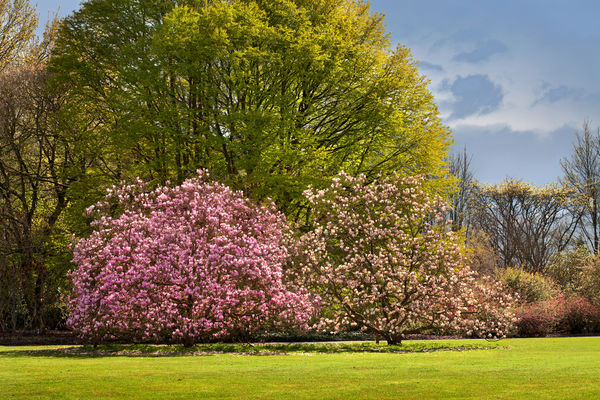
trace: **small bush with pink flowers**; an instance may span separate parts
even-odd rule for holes
[[[513,321],[512,300],[497,283],[481,284],[473,271],[466,267],[460,238],[443,223],[447,210],[441,198],[431,196],[423,189],[423,177],[394,177],[381,179],[371,182],[364,176],[353,177],[342,173],[324,190],[309,189],[305,193],[311,208],[314,224],[311,230],[298,240],[291,267],[299,282],[322,297],[327,309],[317,328],[339,331],[354,326],[380,335],[391,344],[399,343],[407,334],[441,331],[458,331],[468,335],[484,337],[502,337],[511,328]]]
[[[113,338],[135,341],[172,341],[190,345],[198,341],[241,340],[265,331],[286,327],[305,328],[313,313],[313,301],[306,291],[287,283],[281,266],[289,255],[283,240],[287,225],[284,216],[275,210],[273,205],[257,205],[221,184],[208,182],[204,172],[176,187],[165,186],[149,191],[142,182],[114,187],[109,191],[106,199],[88,210],[95,218],[92,236],[78,241],[74,247],[74,263],[78,266],[71,274],[74,287],[70,302],[72,311],[67,324],[83,337],[94,343]]]

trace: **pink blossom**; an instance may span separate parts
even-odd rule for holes
[[[223,339],[243,339],[265,330],[286,327],[305,328],[314,311],[313,300],[305,290],[295,285],[292,291],[281,268],[289,254],[283,239],[287,226],[284,216],[277,211],[272,204],[256,205],[222,184],[207,182],[205,172],[199,171],[199,176],[185,181],[181,186],[149,189],[140,181],[131,185],[121,184],[110,189],[105,200],[87,210],[95,213],[94,232],[87,238],[78,241],[74,248],[74,263],[78,266],[71,274],[74,288],[70,303],[72,310],[68,323],[72,329],[95,343],[108,338],[124,338],[128,340],[177,341],[187,343]],[[114,203],[121,211],[116,215],[110,214]]]
[[[336,331],[352,326],[380,334],[391,343],[398,343],[409,333],[456,331],[483,337],[499,337],[509,330],[513,319],[510,304],[511,300],[497,283],[477,280],[474,272],[464,266],[463,250],[459,237],[445,226],[432,223],[442,221],[446,208],[441,198],[428,195],[422,188],[423,177],[392,177],[369,183],[365,176],[352,177],[341,173],[327,189],[316,190],[310,189],[304,193],[312,208],[314,224],[313,229],[298,239],[289,267],[300,283],[321,296],[326,306],[325,318],[320,321],[316,328]]]

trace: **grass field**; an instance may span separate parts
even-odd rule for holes
[[[174,399],[195,398],[239,399],[600,399],[600,338],[552,338],[547,339],[513,339],[490,343],[483,341],[446,341],[406,342],[405,352],[380,353],[380,347],[373,345],[351,345],[331,352],[318,346],[274,347],[250,348],[252,354],[240,354],[237,347],[200,347],[193,349],[195,354],[181,354],[180,349],[172,346],[159,348],[151,346],[106,346],[98,353],[89,348],[25,347],[0,347],[0,399],[59,398],[81,399],[92,398],[128,398]],[[214,350],[238,353],[206,354]],[[461,350],[447,351],[456,346]]]

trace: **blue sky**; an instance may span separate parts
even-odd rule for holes
[[[455,142],[454,151],[460,151],[465,145],[473,157],[472,164],[476,177],[483,182],[496,183],[507,177],[520,178],[538,184],[546,184],[561,176],[560,159],[569,155],[575,130],[580,128],[584,120],[590,119],[593,127],[600,126],[600,25],[596,22],[600,11],[600,2],[593,0],[510,0],[498,1],[462,0],[371,0],[371,10],[383,13],[394,46],[400,44],[410,47],[415,58],[421,62],[420,69],[431,81],[430,88],[436,98],[446,124],[452,128]],[[59,8],[62,17],[78,7],[79,0],[38,0],[38,9],[43,20],[51,12]]]
[[[600,25],[596,22],[600,11],[600,2],[580,0],[515,0],[493,1],[469,0],[372,0],[372,10],[384,13],[392,41],[409,47],[421,64],[421,71],[431,80],[430,87],[436,98],[445,122],[453,129],[457,151],[465,146],[472,155],[475,175],[483,182],[496,183],[508,176],[542,184],[552,181],[561,175],[560,158],[570,155],[575,130],[580,128],[585,119],[590,119],[593,127],[600,126]]]
[[[31,4],[35,5],[40,16],[41,27],[43,26],[48,17],[53,15],[58,12],[59,16],[63,17],[67,15],[80,6],[80,0],[30,0]]]

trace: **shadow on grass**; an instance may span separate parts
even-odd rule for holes
[[[260,355],[319,354],[348,353],[422,353],[440,351],[460,351],[483,350],[502,348],[498,343],[480,343],[474,344],[456,343],[415,342],[391,346],[370,342],[354,343],[293,343],[271,344],[230,344],[224,343],[200,344],[187,348],[181,345],[125,344],[114,344],[100,345],[95,349],[90,345],[43,348],[22,348],[0,351],[0,358],[17,357],[57,357],[80,358],[118,357],[166,357],[189,356],[208,356],[220,354]]]

